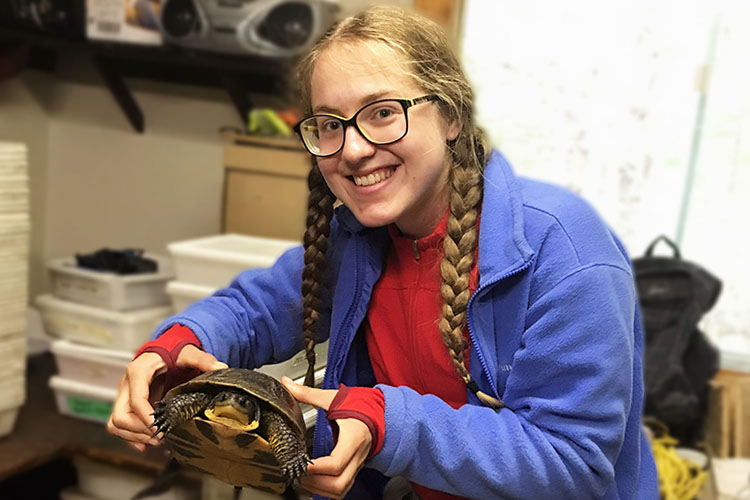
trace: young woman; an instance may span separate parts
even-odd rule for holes
[[[284,382],[297,399],[321,407],[315,431],[314,457],[302,485],[313,493],[334,498],[381,498],[387,478],[404,477],[424,500],[455,498],[598,498],[615,499],[658,498],[655,465],[641,427],[643,334],[629,261],[619,241],[586,203],[563,189],[517,177],[501,153],[489,150],[474,120],[471,89],[441,31],[431,22],[405,11],[380,7],[343,21],[325,36],[300,63],[298,74],[303,106],[309,114],[296,128],[316,164],[310,174],[310,204],[304,247],[286,252],[271,269],[245,271],[227,288],[169,319],[127,368],[108,428],[140,449],[158,442],[151,438],[153,383],[157,374],[166,373],[171,386],[184,370],[209,370],[229,366],[253,368],[287,359],[304,346],[314,360],[313,343],[331,337],[323,390]]]

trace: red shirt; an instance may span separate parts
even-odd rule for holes
[[[392,243],[381,277],[374,288],[368,311],[366,330],[366,341],[371,362],[377,382],[393,386],[408,386],[421,394],[434,394],[457,409],[467,403],[466,386],[456,372],[438,326],[441,315],[443,300],[439,290],[441,284],[440,263],[444,255],[443,242],[446,232],[447,213],[432,234],[418,240],[403,237],[395,226],[388,227]],[[415,491],[425,500],[447,500],[459,497],[413,484]],[[478,281],[476,260],[471,273],[470,289],[475,291]],[[465,363],[468,369],[470,350],[465,349]],[[463,334],[468,341],[468,329]]]

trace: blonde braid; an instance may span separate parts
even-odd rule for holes
[[[315,345],[315,328],[319,315],[319,310],[321,305],[320,288],[321,279],[326,267],[325,253],[328,247],[328,239],[335,198],[325,182],[318,166],[314,162],[308,177],[309,196],[308,201],[307,226],[303,239],[304,253],[304,267],[302,275],[303,317],[303,340],[308,366],[304,384],[311,387],[314,385],[314,376],[316,357],[314,349]]]
[[[484,148],[480,132],[476,130],[472,136],[475,161],[460,161],[466,157],[460,150],[466,147],[466,141],[458,141],[452,155],[455,164],[448,174],[451,188],[449,204],[450,212],[447,221],[447,232],[444,242],[444,257],[441,263],[441,274],[442,278],[441,293],[444,301],[439,326],[443,340],[449,351],[452,363],[458,374],[470,390],[474,393],[483,404],[498,410],[505,406],[503,402],[480,391],[477,385],[472,379],[465,365],[464,354],[468,346],[463,333],[467,323],[467,309],[471,293],[470,286],[471,271],[474,265],[474,256],[478,240],[476,224],[483,188],[481,167],[485,162]]]

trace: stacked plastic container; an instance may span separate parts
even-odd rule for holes
[[[244,270],[271,266],[283,252],[301,243],[293,241],[235,234],[224,234],[170,243],[168,249],[175,266],[176,279],[168,283],[167,292],[171,298],[175,311],[180,312],[195,301],[211,295],[217,290],[228,286],[234,278]],[[300,352],[291,359],[282,363],[264,366],[258,370],[278,379],[285,375],[293,379],[302,379],[308,367],[304,352]],[[327,357],[328,342],[316,346],[316,385],[321,384]],[[304,412],[305,421],[308,426],[313,424],[315,416],[314,412]]]
[[[29,216],[29,198],[26,148],[24,144],[0,142],[0,361],[0,437],[11,433],[15,423],[19,408],[25,401],[26,319],[28,284],[28,270],[30,223]]]
[[[149,339],[157,326],[172,313],[169,297],[166,293],[166,283],[174,277],[171,261],[166,257],[150,254],[143,255],[157,262],[158,268],[156,272],[124,275],[81,268],[77,266],[75,258],[51,259],[48,264],[52,293],[37,297],[35,303],[40,312],[45,331],[55,339],[50,346],[57,362],[58,374],[51,377],[50,385],[54,390],[59,411],[64,414],[98,422],[106,422],[110,414],[119,381],[127,365],[140,345]]]

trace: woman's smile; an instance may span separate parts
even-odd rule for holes
[[[394,166],[389,166],[387,167],[377,169],[368,173],[361,173],[355,174],[350,177],[355,184],[360,187],[368,187],[382,184],[393,175],[397,168]]]

